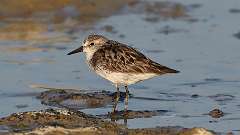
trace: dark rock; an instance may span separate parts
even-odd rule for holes
[[[214,118],[219,118],[224,116],[224,112],[218,109],[214,109],[207,114]]]
[[[198,94],[194,94],[190,96],[193,98],[198,98],[200,96]]]
[[[0,119],[0,125],[4,125],[7,126],[9,131],[17,132],[28,131],[41,127],[48,126],[59,126],[65,128],[87,127],[102,127],[111,128],[115,129],[120,127],[117,124],[105,121],[102,121],[102,120],[89,115],[87,115],[81,112],[65,110],[58,110],[48,109],[46,110],[38,111],[15,113],[7,117],[3,118]]]
[[[15,113],[9,116],[0,119],[0,127],[4,127],[8,131],[3,134],[13,134],[17,133],[19,135],[30,134],[37,135],[64,134],[77,135],[81,135],[85,134],[92,135],[98,134],[99,135],[121,135],[125,134],[134,135],[176,135],[187,135],[194,134],[209,135],[213,135],[211,132],[203,128],[193,128],[189,129],[180,127],[161,127],[151,128],[133,129],[129,129],[122,125],[117,124],[109,121],[105,121],[101,119],[78,111],[62,110],[46,109],[48,110],[25,112],[19,113]]]
[[[88,90],[90,91],[84,90],[77,90],[57,89],[52,89],[54,88],[51,89],[43,92],[38,95],[37,98],[41,100],[42,104],[48,105],[50,106],[63,107],[63,108],[76,109],[93,108],[102,107],[111,104],[112,104],[116,96],[116,92],[104,91],[94,91]],[[125,92],[120,92],[120,97],[119,101],[123,101],[125,97]],[[130,95],[129,94],[130,98],[132,97],[131,93]]]

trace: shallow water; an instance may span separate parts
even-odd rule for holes
[[[0,40],[0,47],[1,51],[0,58],[0,70],[1,74],[0,81],[0,107],[0,117],[5,116],[15,112],[34,110],[38,110],[49,107],[43,105],[35,98],[35,94],[42,91],[41,89],[36,89],[29,86],[37,84],[54,87],[92,89],[101,89],[115,91],[114,86],[97,76],[92,72],[90,72],[84,61],[83,55],[77,55],[67,56],[66,54],[73,49],[80,46],[81,42],[85,36],[92,32],[99,33],[111,38],[133,46],[141,51],[154,60],[162,64],[181,71],[181,73],[173,75],[167,75],[149,80],[130,86],[130,91],[134,96],[139,98],[132,98],[129,102],[129,108],[132,110],[170,110],[166,115],[149,118],[134,119],[128,120],[128,124],[129,128],[164,126],[203,127],[219,132],[238,132],[240,120],[240,70],[239,72],[240,62],[239,46],[240,41],[236,35],[239,31],[240,13],[236,12],[230,12],[234,9],[239,9],[240,1],[232,0],[199,0],[195,1],[183,0],[174,0],[189,7],[187,14],[191,17],[176,19],[160,19],[156,21],[146,21],[148,15],[144,13],[124,12],[101,20],[92,28],[86,31],[80,30],[72,34],[60,32],[50,33],[46,33],[45,37],[59,37],[54,40],[50,38],[46,41],[16,40]],[[217,107],[227,114],[220,119],[214,119],[205,114]],[[112,110],[110,106],[104,108],[90,109],[85,109],[82,111],[93,114],[104,114]],[[106,25],[112,25],[114,32],[102,28]],[[26,46],[34,49],[20,49],[17,47],[26,47]],[[119,103],[119,109],[123,109],[124,103]]]

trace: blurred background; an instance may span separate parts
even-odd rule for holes
[[[240,52],[240,0],[197,0],[191,1],[185,0],[64,0],[0,0],[0,117],[6,116],[14,112],[45,109],[49,107],[41,104],[34,96],[44,90],[37,88],[39,86],[96,90],[115,90],[113,86],[90,71],[85,63],[83,55],[66,56],[66,54],[73,49],[79,47],[86,36],[93,33],[103,35],[109,38],[135,47],[154,60],[162,64],[181,71],[180,74],[159,77],[130,86],[130,92],[136,96],[158,99],[156,100],[146,100],[134,99],[129,101],[129,108],[133,110],[151,110],[162,109],[172,112],[165,116],[157,116],[153,118],[137,119],[130,120],[127,125],[131,128],[163,126],[204,127],[220,132],[239,132],[240,112]],[[214,119],[205,114],[214,109],[218,108],[227,113],[223,118]],[[106,108],[86,109],[81,111],[92,114],[102,114],[111,111],[111,106]]]

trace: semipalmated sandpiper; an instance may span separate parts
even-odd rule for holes
[[[84,52],[86,55],[86,60],[90,68],[96,72],[99,75],[115,84],[117,90],[117,94],[113,108],[113,112],[115,112],[118,101],[120,96],[119,91],[119,86],[124,86],[126,91],[125,104],[125,111],[127,111],[128,103],[128,97],[129,93],[128,89],[128,85],[132,84],[161,75],[168,73],[177,73],[180,71],[175,70],[159,64],[155,62],[148,58],[140,52],[133,48],[127,45],[107,38],[101,35],[90,35],[83,41],[83,45],[77,49],[67,54],[69,55],[74,54],[80,52]]]

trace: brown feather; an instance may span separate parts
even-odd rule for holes
[[[135,49],[124,44],[120,43],[116,41],[109,40],[109,41],[94,53],[92,58],[90,61],[90,63],[95,70],[102,69],[106,69],[112,72],[116,72],[135,73],[153,73],[161,75],[161,74],[170,73],[177,73],[180,71],[175,70],[159,64],[151,60]]]

